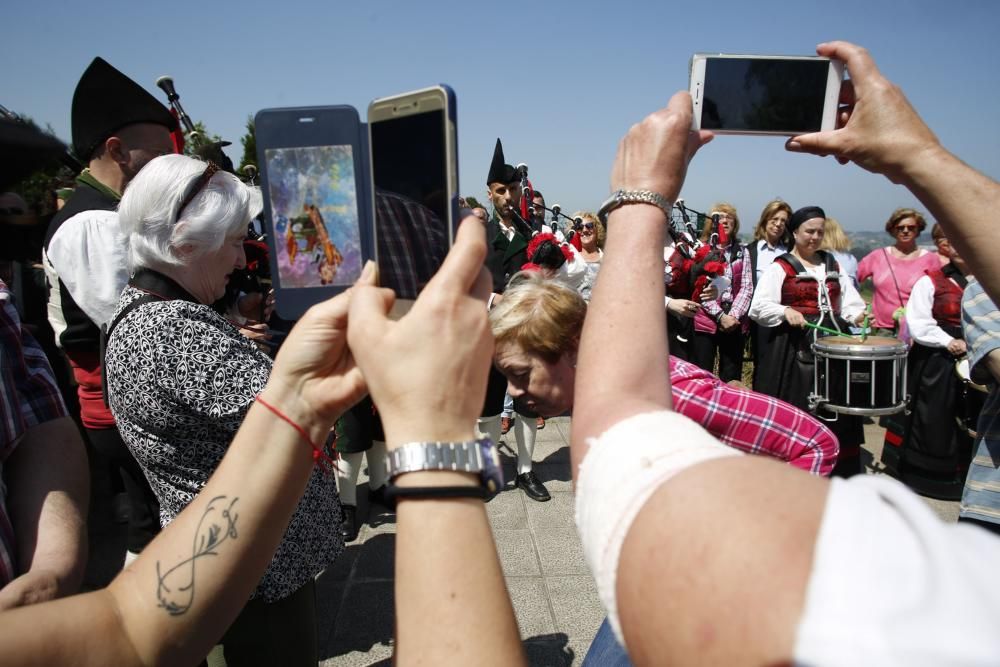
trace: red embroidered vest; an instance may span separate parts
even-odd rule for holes
[[[800,261],[789,252],[774,260],[787,273],[781,289],[781,304],[792,307],[807,316],[819,315],[819,291],[816,279],[806,272]],[[826,286],[834,313],[839,315],[841,297],[837,262],[828,253],[820,253],[826,265]]]
[[[931,279],[934,285],[934,295],[932,309],[932,315],[938,324],[942,327],[946,326],[961,327],[961,299],[963,290],[950,279],[941,270],[934,270],[925,272]]]

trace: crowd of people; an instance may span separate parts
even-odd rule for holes
[[[1000,658],[995,622],[1000,590],[977,572],[1000,547],[1000,469],[996,461],[1000,371],[1000,260],[987,207],[969,212],[968,200],[1000,203],[1000,185],[950,155],[862,47],[835,41],[817,50],[847,63],[838,129],[791,138],[785,148],[851,162],[908,187],[935,219],[932,252],[917,245],[927,219],[913,208],[896,209],[884,227],[894,243],[854,262],[842,228],[819,206],[768,202],[748,244],[740,243],[740,214],[726,201],[712,205],[697,236],[672,220],[688,164],[713,135],[691,130],[691,100],[683,91],[624,135],[610,176],[614,193],[599,211],[561,216],[496,147],[485,181],[490,209],[470,208],[444,264],[403,318],[389,318],[396,295],[379,286],[371,261],[353,288],[308,310],[279,346],[268,332],[273,296],[242,293],[231,278],[246,267],[247,226],[262,213],[261,193],[216,163],[178,155],[177,120],[150,93],[98,57],[84,73],[73,97],[73,151],[87,165],[47,232],[42,260],[48,281],[48,321],[33,328],[41,343],[23,323],[23,272],[0,281],[4,434],[0,519],[0,652],[10,664],[317,664],[315,579],[358,534],[356,480],[366,451],[373,497],[396,511],[395,652],[400,663],[517,665],[525,658],[483,501],[503,489],[496,444],[513,429],[517,460],[514,486],[535,502],[551,496],[532,468],[536,434],[548,418],[572,414],[571,456],[577,527],[607,618],[594,641],[592,663],[991,664]],[[960,525],[946,525],[896,479],[861,474],[862,414],[825,408],[814,382],[820,331],[864,345],[869,336],[909,342],[906,410],[887,416],[883,463],[902,483],[927,496],[962,499]],[[128,503],[128,542],[122,570],[107,588],[77,595],[86,556],[87,456],[114,470]],[[1,123],[4,187],[64,150],[58,142],[18,124]],[[894,567],[873,581],[857,553],[892,554]],[[74,382],[68,385],[51,368],[66,361]],[[869,307],[858,290],[870,278],[874,293]],[[745,356],[754,366],[749,387],[744,384]]]

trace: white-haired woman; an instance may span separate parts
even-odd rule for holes
[[[119,207],[120,225],[128,241],[131,277],[109,327],[106,363],[109,402],[125,441],[146,474],[161,504],[161,523],[167,525],[195,498],[217,467],[248,410],[269,377],[272,361],[210,305],[223,295],[231,274],[245,265],[243,242],[249,220],[261,212],[261,193],[213,165],[175,154],[153,159],[131,183]],[[317,467],[268,569],[243,611],[221,640],[227,664],[317,664],[314,579],[343,549],[334,476]]]

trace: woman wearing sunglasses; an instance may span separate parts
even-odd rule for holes
[[[600,267],[600,263],[603,257],[603,249],[605,234],[605,229],[593,212],[579,211],[573,214],[573,218],[579,218],[583,221],[574,225],[574,229],[577,233],[581,242],[580,255],[585,262],[586,272],[578,291],[585,301],[589,301],[593,287]]]
[[[873,312],[878,335],[895,336],[904,313],[904,309],[914,283],[927,272],[939,269],[940,263],[936,254],[918,247],[917,239],[926,226],[925,218],[915,209],[901,208],[893,212],[885,226],[886,232],[896,240],[892,246],[876,249],[864,257],[858,265],[857,279],[860,284],[871,277],[874,289]]]

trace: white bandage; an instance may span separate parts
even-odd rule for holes
[[[700,462],[723,457],[742,455],[738,451],[723,445],[690,419],[671,410],[637,415],[616,424],[597,439],[589,441],[589,451],[580,465],[576,490],[576,523],[586,559],[616,637],[624,645],[616,604],[616,581],[619,555],[630,526],[649,497],[666,481],[676,474]]]

